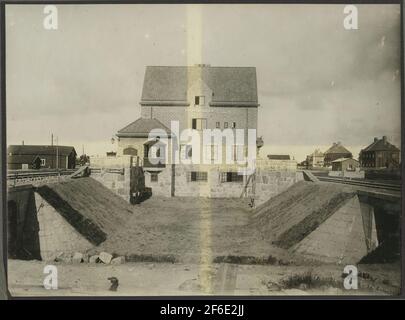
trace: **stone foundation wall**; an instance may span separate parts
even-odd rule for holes
[[[171,165],[168,165],[160,170],[150,170],[144,169],[145,179],[145,186],[152,188],[152,195],[157,196],[172,197],[172,170],[173,170]],[[152,181],[151,176],[156,173],[158,177],[158,181]]]
[[[262,203],[279,194],[287,189],[297,182],[303,180],[303,176],[302,172],[290,171],[273,171],[266,169],[259,169],[256,171],[255,184],[255,202],[257,206]]]
[[[101,183],[106,187],[129,202],[130,198],[130,181],[131,177],[130,172],[130,168],[125,168],[121,170],[99,169],[92,169],[91,174],[91,178],[95,179]]]
[[[237,172],[237,166],[195,165],[181,165],[169,166],[157,171],[151,171],[145,170],[145,183],[147,187],[151,187],[153,195],[170,197],[171,196],[225,198],[254,197],[258,203],[267,200],[285,190],[298,181],[303,180],[302,173],[295,170],[296,165],[295,160],[292,165],[282,166],[279,162],[277,166],[266,166],[258,167],[254,177],[244,176],[242,181],[232,182],[227,182],[221,181],[221,174],[228,172]],[[190,176],[192,171],[207,172],[207,181],[191,181]],[[152,181],[151,177],[156,172],[158,176],[158,181]]]

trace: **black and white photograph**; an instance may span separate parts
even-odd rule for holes
[[[378,3],[329,4],[267,3],[200,4],[80,3],[6,3],[4,10],[5,98],[4,119],[6,181],[4,223],[6,227],[7,285],[11,297],[149,297],[240,296],[247,297],[373,296],[396,297],[402,293],[401,192],[402,186],[401,95],[402,85],[401,2],[388,4]],[[233,311],[243,315],[242,305]]]

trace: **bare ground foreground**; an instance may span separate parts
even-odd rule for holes
[[[348,186],[300,182],[254,210],[249,207],[247,199],[167,198],[153,197],[136,206],[130,206],[91,178],[83,178],[71,182],[48,186],[52,192],[42,192],[55,204],[68,202],[69,206],[63,206],[64,214],[68,216],[70,210],[88,219],[106,235],[106,240],[89,251],[90,255],[105,251],[117,256],[126,256],[127,263],[120,265],[111,265],[82,263],[77,265],[60,262],[48,262],[9,260],[9,285],[12,295],[22,296],[43,295],[194,295],[206,294],[267,295],[337,294],[398,294],[400,286],[400,263],[360,265],[359,290],[343,290],[343,265],[327,263],[321,259],[310,259],[295,252],[292,248],[325,221],[355,194]],[[43,289],[43,268],[47,263],[58,266],[59,289],[52,291]],[[109,283],[106,278],[116,276],[121,281],[117,292],[108,291]],[[98,201],[96,196],[101,194],[104,200]]]
[[[342,267],[334,265],[327,265],[315,267],[307,266],[242,265],[223,263],[210,265],[207,269],[195,264],[163,263],[127,263],[122,265],[82,264],[78,265],[54,263],[58,269],[58,290],[45,290],[43,283],[44,279],[43,268],[48,263],[39,261],[31,261],[9,260],[9,287],[11,296],[172,296],[207,295],[293,295],[399,295],[399,265],[364,265],[359,268],[360,274],[357,290],[347,290],[343,288]],[[119,281],[118,291],[109,291],[110,284],[108,277],[116,277]]]

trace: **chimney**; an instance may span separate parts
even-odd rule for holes
[[[383,143],[386,144],[387,142],[387,136],[383,136],[382,140],[383,138]]]
[[[376,137],[374,137],[374,142],[377,142],[378,140],[378,138]]]
[[[23,139],[22,144],[24,147],[24,141]]]

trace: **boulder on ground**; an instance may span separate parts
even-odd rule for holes
[[[75,252],[72,258],[72,262],[75,263],[81,263],[83,260],[83,254],[79,252]]]
[[[89,254],[85,253],[86,254],[83,254],[82,262],[87,263],[89,262]]]
[[[56,257],[55,260],[55,262],[59,262],[70,263],[72,262],[72,254],[69,253],[59,252]]]
[[[94,255],[89,258],[89,263],[98,263],[100,261],[99,256],[100,255]]]
[[[111,260],[111,264],[116,265],[122,264],[125,263],[125,258],[124,256],[120,256],[118,257],[117,257]]]
[[[99,258],[103,263],[108,264],[110,263],[113,257],[112,255],[106,252],[101,252],[99,256]]]

